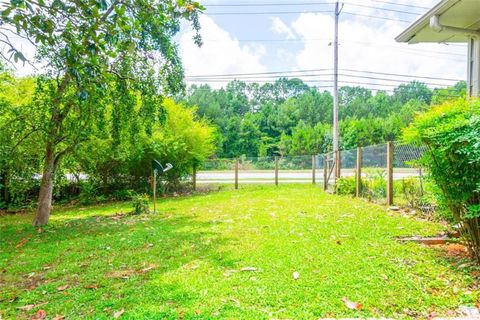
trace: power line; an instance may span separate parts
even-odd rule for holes
[[[270,75],[265,75],[263,76],[234,77],[208,77],[189,79],[185,79],[192,82],[210,81],[215,82],[220,82],[237,80],[242,81],[265,81],[274,80],[278,79],[278,76]],[[413,80],[407,79],[397,79],[381,77],[370,76],[350,74],[344,73],[337,74],[342,77],[375,80],[377,80],[398,83],[394,85],[397,85],[403,83],[408,83]],[[314,74],[294,75],[290,75],[288,79],[301,78],[326,77],[331,77],[333,76],[332,72],[327,74]],[[447,86],[451,84],[446,83],[442,83],[422,81],[423,83],[434,86]],[[311,80],[300,79],[304,82],[332,81],[334,81],[330,79],[309,79]],[[450,80],[442,80],[445,81],[452,81]]]
[[[380,72],[361,70],[349,69],[341,69],[345,71],[356,72],[367,73],[385,75],[401,77],[405,77],[416,78],[424,79],[439,80],[454,81],[458,82],[463,80],[461,79],[444,78],[427,76],[410,75],[394,73],[390,73]]]
[[[233,76],[254,75],[276,74],[286,74],[300,72],[300,73],[307,72],[314,72],[331,71],[332,69],[333,68],[330,68],[326,69],[321,69],[301,70],[280,71],[263,72],[247,73],[237,73],[223,74],[203,75],[198,75],[186,76],[190,78],[203,77],[222,77],[226,75]]]
[[[309,73],[331,71],[333,70],[330,68],[328,69],[319,69],[297,70],[279,71],[263,72],[241,73],[214,74],[202,75],[194,75],[186,76],[186,78],[194,79],[197,78],[234,77],[249,76],[272,75],[279,75],[279,76],[298,73],[301,74],[295,76],[301,76],[305,73]],[[379,72],[367,70],[347,69],[342,69],[342,68],[338,71],[343,71],[359,73],[373,74],[377,74],[381,75],[401,77],[408,78],[414,78],[436,80],[453,81],[457,82],[463,80],[459,79],[445,78],[440,77],[426,76],[413,75],[394,73]]]
[[[400,19],[396,19],[387,17],[377,16],[368,15],[357,13],[355,13],[344,11],[342,13],[350,15],[365,17],[370,18],[386,20],[402,22],[407,23],[411,23],[412,21]]]
[[[331,13],[334,11],[330,10],[315,10],[313,11],[292,11],[262,12],[224,12],[204,13],[205,14],[210,16],[221,15],[263,15],[270,14],[274,15],[285,14],[291,14],[312,13]]]
[[[255,7],[276,6],[299,6],[320,5],[324,5],[333,4],[336,2],[305,2],[301,3],[246,3],[224,4],[203,4],[207,7]],[[414,5],[408,4],[395,3],[389,1],[373,0],[366,0],[375,3],[389,4],[391,5],[407,7],[421,9],[429,9],[431,8]]]
[[[425,7],[409,4],[394,3],[394,2],[379,0],[368,0],[368,1],[380,3],[389,4],[393,5],[409,7],[414,8],[424,9],[428,10],[432,8],[426,7]]]
[[[209,7],[258,7],[273,6],[277,7],[278,6],[298,6],[319,5],[327,5],[334,4],[334,2],[309,2],[307,3],[256,3],[248,4],[244,3],[230,4],[207,4],[204,6]]]
[[[222,12],[206,13],[202,13],[208,16],[234,15],[265,15],[269,14],[273,15],[290,14],[315,13],[332,13],[332,10],[313,10],[311,11],[282,11],[272,12],[274,11],[266,12]],[[342,13],[351,15],[371,18],[385,20],[402,22],[407,23],[411,23],[412,21],[400,19],[391,18],[387,17],[377,16],[368,15],[343,11]]]
[[[322,13],[333,12],[330,10],[315,10],[313,11],[295,11],[265,12],[221,12],[205,13],[208,15],[250,15],[273,14],[289,14],[312,13]],[[414,15],[418,16],[420,13],[388,8],[372,6],[347,2],[346,4],[359,7],[363,7],[378,10]],[[400,19],[396,19],[387,17],[375,16],[368,15],[350,12],[344,12],[344,13],[352,15],[381,19],[386,20],[391,20],[410,23],[411,21]],[[315,4],[319,5],[330,4],[332,3],[304,3],[298,4],[288,3],[278,4],[279,5],[304,5]],[[250,6],[276,6],[276,4],[253,4]],[[246,4],[239,4],[237,5],[233,4],[231,5],[221,5],[224,6],[249,6]]]
[[[413,12],[400,10],[387,8],[371,6],[367,5],[351,3],[349,2],[345,2],[345,4],[354,6],[359,7],[368,8],[378,10],[388,11],[393,12],[405,14],[415,15],[417,16],[421,14],[419,13]]]
[[[271,82],[276,79],[248,78],[250,79],[227,79],[217,78],[215,79],[201,79],[187,80],[188,82],[201,83],[218,83],[231,82],[237,80],[246,83]],[[384,83],[366,82],[362,82],[359,80],[345,80],[339,79],[338,82],[341,83],[353,84],[364,85],[369,85],[396,88],[403,84],[407,84],[412,81],[389,80],[399,83]],[[307,79],[301,81],[304,83],[331,83],[334,81],[330,79]],[[451,86],[451,85],[443,83],[430,83],[422,82],[426,85],[439,88],[447,88]],[[367,77],[358,77],[361,79],[370,80],[377,80],[377,78]],[[390,81],[388,80],[382,80],[385,81]],[[351,78],[356,78],[355,76]]]

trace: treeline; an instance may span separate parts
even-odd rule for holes
[[[197,113],[218,128],[216,139],[217,148],[216,157],[227,158],[243,155],[254,157],[278,155],[308,155],[331,151],[332,129],[332,113],[333,97],[329,91],[321,91],[309,86],[299,79],[280,78],[273,83],[260,84],[256,83],[247,83],[237,80],[228,83],[225,88],[213,89],[208,85],[191,86],[186,97],[179,99],[191,106],[197,106]],[[339,91],[339,125],[341,138],[340,143],[342,149],[347,149],[381,143],[399,138],[403,128],[411,122],[415,113],[426,109],[432,104],[437,104],[449,99],[465,95],[466,82],[460,82],[450,88],[430,90],[425,83],[413,81],[399,86],[391,94],[381,91],[374,92],[362,87],[341,87]]]

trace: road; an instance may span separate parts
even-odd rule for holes
[[[258,170],[239,170],[239,182],[252,183],[256,184],[265,183],[265,184],[274,182],[275,176],[274,171]],[[233,183],[235,178],[234,171],[201,171],[197,173],[197,183],[203,184],[214,183]],[[312,170],[279,170],[279,181],[291,183],[312,183]],[[419,174],[418,169],[411,169],[399,168],[394,170],[394,179],[399,180],[407,177],[418,176]],[[342,169],[342,176],[354,176],[354,169]],[[319,182],[323,181],[323,170],[316,170],[316,181]],[[368,174],[363,173],[362,176],[366,178]]]

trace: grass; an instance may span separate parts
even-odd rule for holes
[[[119,203],[90,207],[60,208],[54,212],[50,225],[38,233],[30,227],[31,215],[0,217],[0,315],[4,318],[30,318],[41,308],[50,316],[63,315],[68,319],[83,318],[107,319],[123,309],[122,319],[212,319],[257,319],[282,318],[309,319],[323,317],[426,317],[435,310],[440,316],[462,305],[474,304],[480,296],[473,288],[475,282],[469,268],[459,268],[460,261],[451,262],[441,251],[415,244],[400,244],[393,237],[413,235],[432,235],[444,229],[441,225],[418,221],[387,212],[383,207],[346,197],[327,195],[312,185],[282,185],[276,188],[272,186],[254,186],[208,194],[161,200],[158,206],[159,214],[142,216],[116,215],[131,210],[129,204]],[[362,304],[362,310],[349,310],[342,301],[343,296]],[[39,304],[24,311],[18,307]],[[300,278],[294,281],[292,273],[299,272]],[[15,247],[24,239],[29,239],[22,247]]]

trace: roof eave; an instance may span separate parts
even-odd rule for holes
[[[435,15],[440,15],[446,11],[449,8],[461,0],[443,0],[435,6],[414,22],[405,30],[399,35],[394,39],[398,42],[411,43],[418,43],[417,41],[413,40],[418,31],[419,31],[430,23],[430,18]]]

